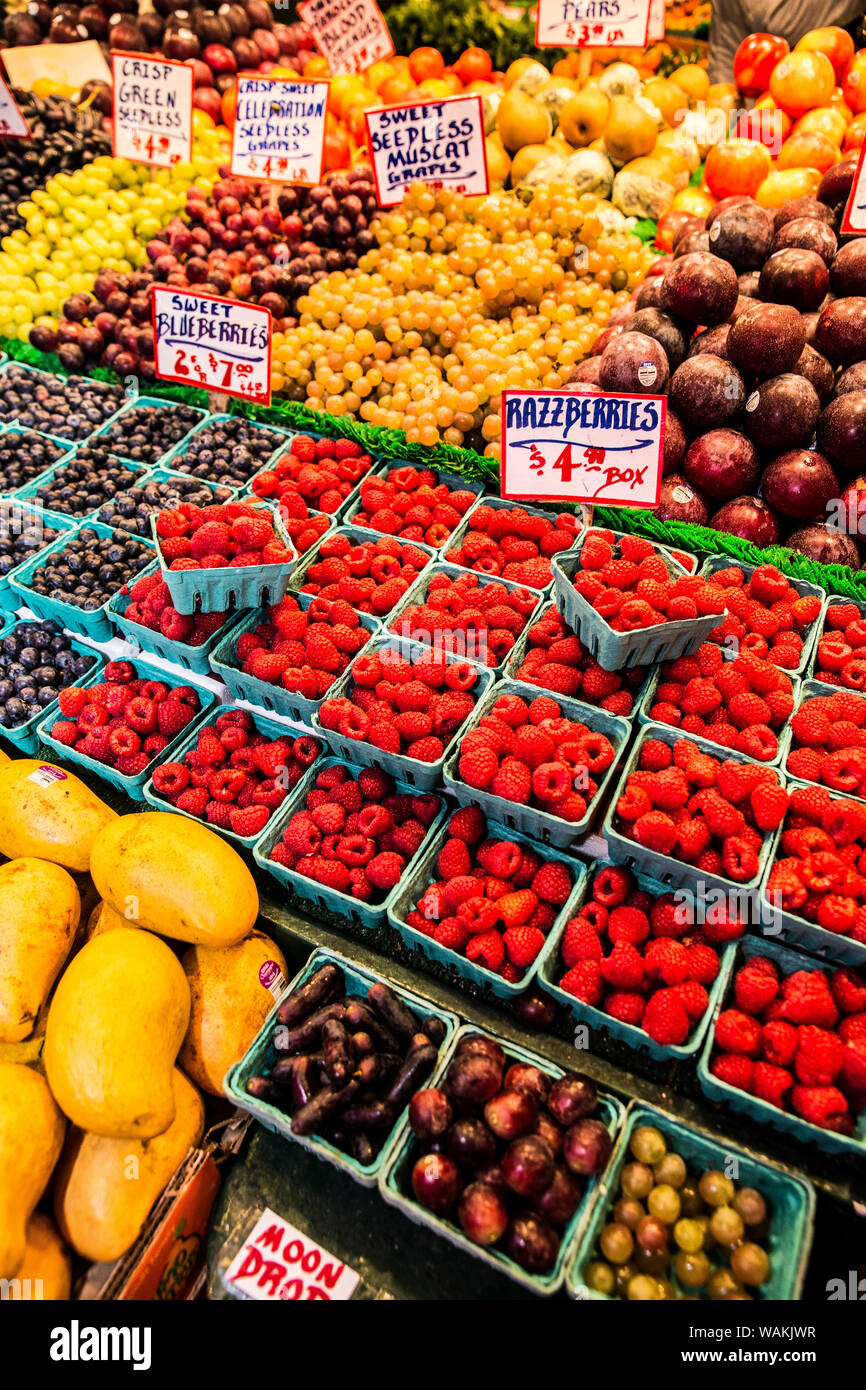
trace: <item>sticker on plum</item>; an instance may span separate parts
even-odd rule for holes
[[[240,1297],[264,1301],[348,1301],[360,1283],[360,1275],[267,1207],[222,1276],[228,1290]]]
[[[155,166],[170,168],[182,161],[188,162],[192,160],[193,69],[188,63],[114,51],[111,55],[113,96],[112,151],[114,157]]]
[[[271,993],[275,1000],[279,999],[287,983],[277,962],[270,959],[261,965],[258,974],[259,983]]]
[[[860,151],[855,174],[844,210],[839,233],[860,235],[866,232],[866,170],[863,165],[866,160],[866,145]]]
[[[160,379],[223,393],[260,404],[269,404],[271,376],[271,315],[267,309],[217,296],[195,293],[165,285],[153,285],[152,292],[155,376]]]
[[[486,195],[489,191],[483,108],[480,95],[472,94],[445,98],[435,103],[420,103],[378,108],[368,111],[365,118],[378,202],[383,207],[399,204],[406,189],[414,182],[423,182],[436,189],[445,187],[467,196]]]
[[[644,508],[656,507],[660,498],[667,400],[662,396],[600,394],[570,390],[562,391],[503,391],[501,487],[502,498],[581,502]]]
[[[374,63],[394,54],[395,48],[383,16],[374,0],[307,0],[297,6],[299,19],[310,28],[318,48],[326,59],[332,74],[356,74],[366,70]]]
[[[239,76],[237,87],[237,103],[232,146],[231,175],[280,183],[316,184],[322,173],[328,90],[327,81],[298,82],[259,75]]]
[[[67,775],[64,771],[49,765],[41,765],[28,775],[27,780],[32,782],[39,786],[46,788],[58,781],[67,780]]]
[[[0,136],[8,138],[30,138],[31,134],[28,124],[19,107],[8,85],[0,78]]]
[[[644,48],[649,41],[652,0],[539,0],[536,24],[536,45],[542,46],[593,48],[600,47]]]

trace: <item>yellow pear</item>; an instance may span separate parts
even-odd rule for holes
[[[673,127],[688,109],[688,101],[682,89],[672,82],[662,78],[653,78],[644,85],[642,95],[650,101],[659,111],[669,127]]]
[[[656,122],[642,107],[628,97],[614,96],[611,102],[603,137],[606,151],[615,162],[623,164],[641,155],[649,155],[655,146],[658,130]]]
[[[135,928],[138,924],[122,915],[104,901],[99,901],[92,910],[85,927],[84,932],[85,940],[89,940],[108,931],[123,927],[130,928]]]
[[[549,80],[550,74],[547,68],[541,63],[534,59],[527,57],[522,57],[512,62],[506,71],[504,85],[506,92],[514,88],[521,90],[526,94],[531,94]]]
[[[514,156],[511,166],[511,182],[513,187],[517,187],[531,170],[542,160],[550,157],[553,152],[546,144],[532,144],[523,146]]]
[[[587,87],[571,99],[561,108],[559,118],[559,132],[573,147],[582,148],[601,137],[604,132],[610,105],[608,98],[599,87]]]
[[[43,1076],[26,1066],[3,1062],[0,1066],[0,1278],[12,1278],[18,1273],[26,1253],[28,1221],[48,1182],[63,1145],[65,1120]]]
[[[511,154],[529,144],[542,144],[552,134],[552,120],[547,110],[521,91],[509,91],[503,98],[497,117],[497,129],[505,149]]]
[[[508,179],[511,161],[497,132],[486,137],[485,144],[489,182],[492,189],[503,187]]]

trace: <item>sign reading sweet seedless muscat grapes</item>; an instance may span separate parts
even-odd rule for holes
[[[231,173],[236,176],[285,183],[315,184],[320,180],[322,170],[328,90],[328,82],[295,81],[259,76],[241,76],[237,84],[237,103],[232,146]]]
[[[504,498],[578,502],[646,508],[657,506],[660,496],[666,414],[666,397],[629,394],[601,394],[578,390],[507,391],[502,396],[501,494]]]
[[[649,41],[651,0],[539,0],[537,13],[536,42],[537,46],[610,47],[644,48]]]
[[[114,156],[141,163],[169,168],[182,161],[190,162],[192,154],[193,71],[188,63],[114,51],[111,56],[113,93],[112,147]]]
[[[270,403],[271,317],[269,311],[258,306],[216,296],[180,290],[168,285],[153,285],[152,290],[155,374],[158,378],[221,393],[265,405]]]
[[[373,109],[366,113],[367,131],[379,206],[392,206],[401,202],[404,190],[412,183],[422,181],[436,188],[446,187],[471,196],[486,194],[489,190],[483,109],[480,95],[446,97],[438,102],[409,104]]]

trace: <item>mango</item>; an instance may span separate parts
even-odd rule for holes
[[[239,1061],[259,1031],[276,1000],[268,988],[278,979],[277,968],[287,980],[289,972],[283,955],[270,939],[260,932],[254,932],[235,946],[216,949],[192,945],[184,954],[181,962],[190,987],[191,1010],[188,1028],[177,1059],[178,1063],[199,1087],[215,1095],[223,1095],[223,1080],[230,1067]]]
[[[27,1246],[27,1224],[47,1184],[62,1149],[66,1122],[44,1078],[30,1067],[4,1062],[0,1067],[0,1278],[12,1278],[18,1273],[24,1260]]]
[[[96,796],[83,782],[68,771],[36,759],[18,759],[0,766],[0,853],[10,859],[29,856],[49,860],[73,871],[84,872],[89,868],[91,847],[98,832],[116,817],[116,813]]]
[[[258,913],[258,896],[254,880],[240,856],[221,837],[199,822],[165,812],[120,816],[104,828],[94,841],[90,866],[94,883],[103,900],[121,915],[130,914],[139,926],[178,940],[215,947],[232,945],[244,938],[254,926]]]
[[[123,916],[113,908],[103,901],[99,901],[93,909],[89,917],[84,930],[85,940],[89,940],[108,931],[123,927],[132,928],[137,926],[136,922]]]
[[[168,946],[152,933],[119,927],[91,939],[71,961],[58,984],[48,1012],[43,1057],[46,1073],[56,1101],[74,1124],[97,1135],[127,1139],[149,1139],[164,1132],[174,1120],[175,1108],[171,1071],[189,1021],[190,991],[181,964]]]
[[[54,1214],[64,1238],[87,1260],[112,1262],[124,1254],[136,1241],[156,1200],[191,1148],[198,1144],[204,1130],[204,1108],[200,1095],[183,1074],[175,1068],[170,1076],[175,1108],[174,1120],[163,1133],[146,1141],[101,1137],[73,1127],[58,1166],[54,1187]]]
[[[19,1042],[31,1034],[40,1008],[45,1001],[72,947],[80,916],[80,896],[74,880],[63,868],[47,861],[33,858],[18,858],[0,867],[0,989],[0,1042]]]
[[[34,1212],[27,1225],[25,1255],[11,1290],[11,1300],[64,1301],[69,1300],[71,1288],[71,1264],[69,1252],[54,1224],[48,1216],[40,1212]]]

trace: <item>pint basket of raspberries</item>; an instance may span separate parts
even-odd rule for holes
[[[866,977],[849,967],[832,967],[764,938],[744,937],[725,972],[725,988],[715,1007],[712,1024],[698,1065],[700,1086],[707,1096],[753,1119],[832,1153],[863,1155],[866,1150]]]
[[[628,535],[607,540],[601,532],[592,532],[577,551],[552,557],[557,609],[604,670],[615,671],[627,667],[649,665],[690,653],[720,624],[725,612],[725,591],[699,576],[686,574],[678,562],[642,537]]]
[[[765,658],[790,675],[800,675],[807,669],[820,626],[820,619],[824,608],[825,594],[820,587],[786,575],[773,564],[750,566],[723,556],[713,556],[705,562],[700,573],[710,584],[721,587],[724,593],[726,614],[710,639],[728,650]]]
[[[151,524],[162,567],[163,577],[169,588],[173,605],[181,615],[192,615],[199,609],[207,611],[257,607],[265,603],[276,604],[284,596],[297,556],[279,512],[247,501],[232,500],[200,508],[186,502],[151,516]]]

